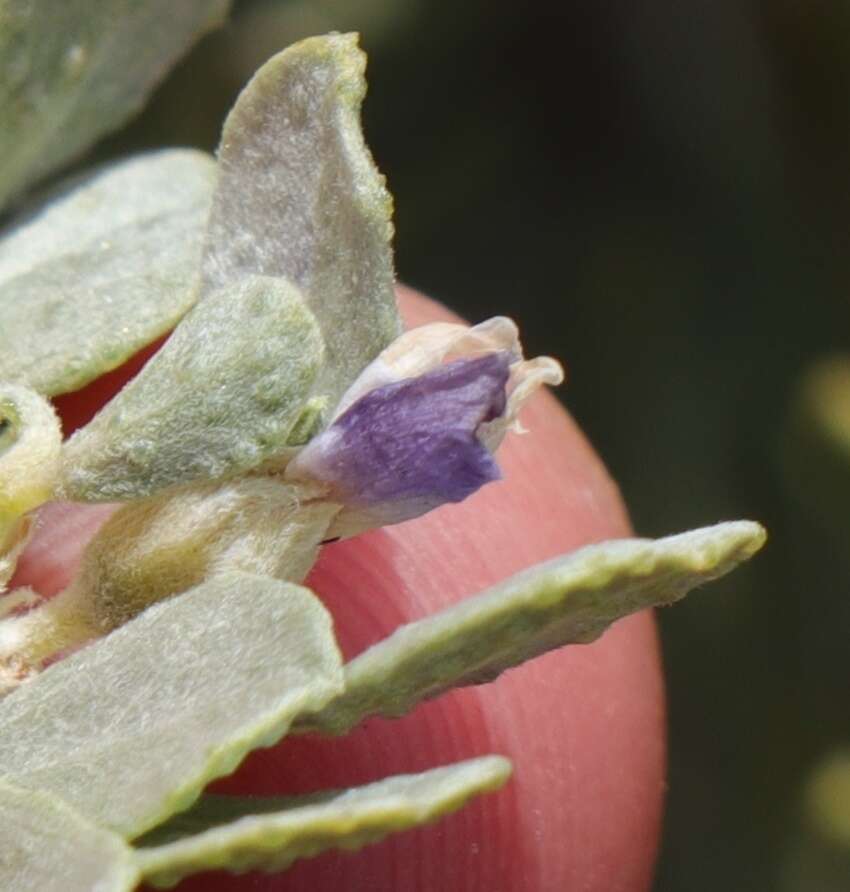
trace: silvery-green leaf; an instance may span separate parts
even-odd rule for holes
[[[595,639],[615,620],[642,609],[675,602],[693,588],[725,574],[758,551],[766,536],[760,525],[740,520],[657,540],[627,539],[599,543],[526,570],[486,591],[426,619],[405,626],[346,665],[346,690],[317,715],[300,718],[296,730],[341,734],[370,715],[400,716],[422,701],[459,686],[489,682],[505,670],[552,649],[573,643],[586,643]]]
[[[356,35],[331,35],[305,40],[280,53],[262,67],[242,93],[226,121],[219,150],[220,182],[213,204],[203,271],[207,291],[249,273],[287,277],[302,289],[321,327],[327,350],[325,365],[313,391],[327,398],[331,409],[355,376],[401,332],[393,290],[391,198],[365,144],[360,127],[360,107],[365,91],[365,56],[357,47]]]
[[[81,430],[63,448],[63,494],[69,499],[89,501],[124,500],[147,496],[172,485],[218,479],[254,468],[283,447],[300,417],[323,358],[323,345],[317,324],[296,287],[282,279],[252,276],[227,285],[195,306],[144,369]]]
[[[174,63],[201,35],[222,22],[228,9],[229,0],[144,0],[0,0],[0,206],[37,180],[81,154],[101,136],[118,127],[139,110],[150,91]]]
[[[510,776],[510,762],[499,756],[487,756],[412,775],[396,776],[362,787],[282,800],[217,796],[204,796],[192,811],[180,816],[140,841],[137,857],[144,878],[155,886],[168,887],[190,874],[209,869],[283,871],[297,859],[313,856],[332,848],[355,850],[395,832],[428,823],[463,806],[470,797],[500,788]]]
[[[132,851],[119,836],[91,823],[59,799],[42,791],[24,790],[0,779],[0,887],[7,892],[127,892],[135,888],[140,879],[138,867]]]
[[[139,156],[101,171],[51,201],[27,221],[8,232],[0,242],[0,379],[23,383],[47,396],[74,390],[125,362],[131,355],[171,329],[196,301],[202,235],[209,209],[215,174],[215,162],[204,153],[188,150],[171,150]]]
[[[218,576],[182,595],[155,605],[112,634],[57,663],[0,702],[0,765],[4,774],[18,786],[54,793],[96,823],[133,838],[190,805],[208,782],[233,770],[251,749],[272,744],[282,737],[296,714],[319,708],[342,689],[342,670],[329,615],[308,589],[254,575],[234,572]]]

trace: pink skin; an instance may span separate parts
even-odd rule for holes
[[[400,721],[371,720],[344,739],[295,738],[250,756],[235,775],[216,784],[220,792],[283,794],[368,782],[390,774],[415,771],[485,753],[501,753],[512,758],[516,773],[507,787],[426,828],[401,834],[354,854],[331,853],[297,864],[285,874],[235,877],[212,872],[182,883],[181,892],[239,890],[382,892],[633,892],[649,888],[657,846],[664,784],[664,693],[653,618],[647,612],[619,622],[595,644],[562,649],[510,672],[491,685],[456,692],[424,705]],[[308,581],[332,612],[344,654],[349,658],[405,622],[432,613],[531,564],[599,540],[630,535],[630,526],[616,488],[580,430],[550,394],[539,394],[522,412],[527,436],[509,435],[497,455],[505,480],[487,486],[463,504],[447,506],[423,518],[326,547]],[[21,567],[19,578],[52,591],[64,584],[84,543],[105,511],[51,506],[44,525]],[[76,396],[58,401],[64,418],[76,425],[127,373],[120,373]],[[405,289],[399,291],[407,325],[454,317],[443,308]]]

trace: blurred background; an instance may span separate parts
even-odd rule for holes
[[[660,617],[669,681],[671,756],[668,810],[655,890],[850,890],[850,360],[850,251],[850,4],[815,0],[646,0],[507,3],[500,0],[241,0],[228,27],[204,40],[162,87],[143,116],[101,151],[109,154],[161,143],[215,146],[223,117],[243,84],[267,57],[302,36],[333,30],[359,30],[370,60],[365,124],[369,142],[396,198],[398,276],[475,320],[503,312],[520,321],[529,353],[562,356],[569,366],[569,386],[561,393],[621,485],[638,533],[655,536],[739,516],[759,519],[771,530],[769,548],[751,565]]]

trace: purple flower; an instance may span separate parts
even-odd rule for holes
[[[328,535],[349,536],[368,528],[409,520],[445,503],[460,501],[501,475],[492,455],[508,428],[514,424],[520,406],[540,383],[559,383],[561,368],[551,359],[523,361],[513,322],[496,318],[473,328],[441,322],[405,333],[363,372],[344,396],[331,425],[298,452],[286,469],[287,478],[318,483],[326,490],[326,498],[343,506]]]
[[[416,516],[444,503],[461,501],[488,482],[499,478],[499,469],[489,451],[476,435],[480,424],[493,420],[504,412],[511,356],[501,351],[473,359],[460,359],[420,376],[380,387],[360,398],[325,431],[304,448],[297,460],[301,468],[330,488],[330,497],[348,506],[383,506],[382,516],[391,515],[396,522]]]

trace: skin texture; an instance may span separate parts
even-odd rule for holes
[[[360,783],[491,752],[510,756],[516,769],[508,787],[429,827],[404,833],[354,854],[325,854],[277,876],[208,874],[183,882],[181,892],[240,890],[391,892],[631,892],[649,888],[657,845],[664,784],[664,697],[655,628],[649,613],[621,620],[595,644],[562,649],[505,674],[495,684],[459,691],[423,705],[401,721],[371,720],[344,739],[296,738],[251,755],[235,775],[216,784],[218,792],[285,794]],[[333,613],[343,653],[350,658],[405,622],[425,616],[527,566],[594,541],[630,535],[630,526],[617,490],[580,430],[550,394],[540,393],[521,414],[528,436],[509,435],[497,456],[505,479],[487,486],[462,504],[444,507],[422,518],[325,547],[308,581]],[[20,567],[18,578],[48,592],[60,589],[72,572],[81,547],[110,509],[48,506],[42,527]],[[144,360],[140,358],[78,394],[57,400],[67,431],[85,420]],[[443,307],[401,288],[401,304],[407,326],[453,317]]]

